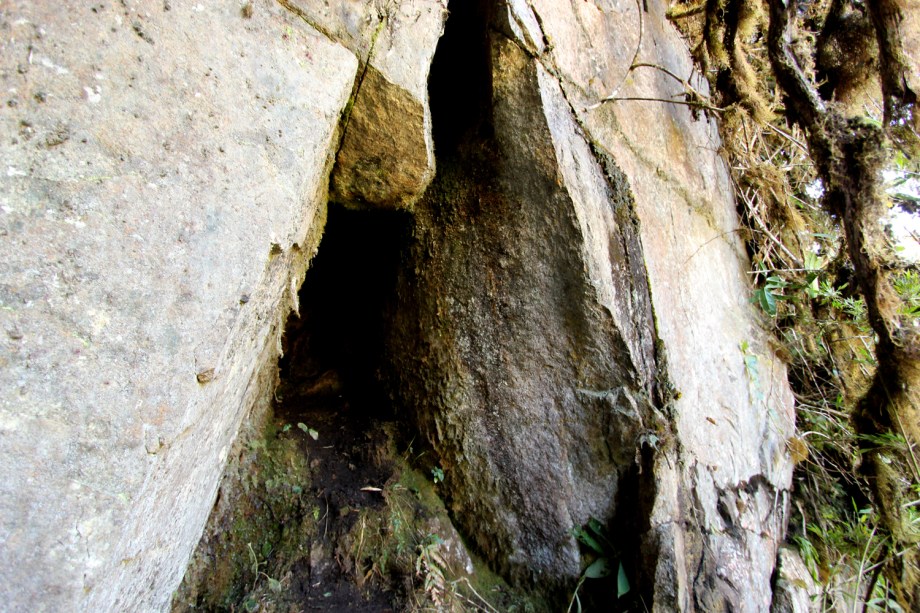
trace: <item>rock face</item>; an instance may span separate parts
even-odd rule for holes
[[[359,64],[355,56],[273,2],[256,2],[247,18],[236,3],[202,1],[195,3],[62,3],[6,2],[0,10],[0,76],[5,97],[0,116],[0,245],[0,321],[4,331],[0,344],[0,457],[0,566],[6,574],[0,597],[9,611],[149,611],[165,609],[207,518],[230,443],[245,412],[265,390],[256,385],[261,371],[274,368],[280,332],[322,228],[339,120],[353,87]]]
[[[821,591],[816,585],[804,562],[796,551],[786,546],[781,546],[777,558],[776,578],[772,603],[770,609],[771,613],[808,613],[812,611],[816,611],[820,608],[816,603]]]
[[[356,84],[353,105],[346,114],[344,125],[345,132],[332,181],[332,196],[334,200],[351,207],[409,208],[422,193],[434,175],[434,154],[431,136],[431,117],[427,102],[427,74],[446,16],[446,0],[412,0],[377,2],[349,0],[322,3],[304,0],[280,0],[282,4],[333,39],[353,50],[362,63],[362,71]]]
[[[791,468],[784,445],[792,430],[792,403],[783,368],[769,350],[750,303],[730,184],[713,122],[670,103],[692,66],[683,44],[664,19],[664,2],[561,0],[455,1],[445,30],[446,5],[440,0],[393,2],[262,0],[241,6],[217,1],[52,5],[14,0],[0,8],[0,72],[5,98],[0,114],[0,323],[0,456],[0,566],[8,571],[0,597],[9,610],[164,610],[212,508],[225,458],[245,414],[272,395],[281,330],[323,229],[327,198],[354,208],[411,209],[416,230],[406,251],[383,374],[399,404],[438,456],[459,530],[505,575],[548,591],[571,586],[584,564],[571,530],[595,518],[619,531],[614,541],[634,583],[658,610],[766,610],[772,601],[770,580],[783,532]]]
[[[408,303],[399,309],[398,336],[391,345],[405,352],[394,366],[393,378],[402,380],[402,404],[417,407],[419,424],[437,451],[452,495],[451,508],[469,535],[502,571],[523,580],[557,581],[576,577],[581,569],[578,548],[569,531],[592,518],[612,518],[622,470],[631,465],[641,433],[654,431],[654,326],[641,252],[626,185],[607,180],[572,118],[557,83],[512,40],[487,33],[488,13],[481,7],[473,14],[453,13],[465,29],[451,33],[434,66],[432,104],[437,118],[447,114],[461,132],[436,133],[440,167],[437,179],[418,207],[413,264],[404,281]],[[463,99],[462,91],[476,91],[491,83],[491,104],[482,115],[463,116],[477,101]],[[581,179],[570,191],[554,144],[564,147]],[[469,71],[470,82],[455,80],[451,57],[461,63],[479,55],[478,72]],[[439,70],[450,75],[437,92]]]
[[[591,3],[536,1],[501,4],[490,14],[485,3],[464,16],[455,8],[430,79],[439,175],[417,208],[418,225],[404,291],[409,298],[394,346],[406,348],[392,369],[402,403],[418,408],[418,424],[440,456],[452,492],[451,507],[466,532],[504,573],[541,586],[576,577],[581,569],[579,550],[569,531],[595,517],[621,533],[640,534],[637,542],[624,535],[616,544],[660,610],[764,610],[770,606],[772,565],[785,527],[785,499],[792,473],[784,445],[792,430],[793,408],[783,369],[767,346],[752,313],[727,170],[716,154],[719,138],[712,122],[668,101],[682,89],[665,71],[689,76],[692,64],[663,16],[664,3],[650,1],[641,15],[631,2]],[[439,131],[440,121],[452,123],[453,130]],[[477,65],[463,73],[459,63]],[[650,66],[630,71],[633,62]]]
[[[715,124],[681,106],[646,100],[623,100],[597,104],[612,93],[621,98],[674,99],[683,89],[656,65],[679,75],[690,75],[693,68],[674,30],[666,23],[664,2],[649,2],[641,16],[624,3],[612,3],[607,10],[585,8],[559,9],[564,3],[534,1],[532,5],[541,18],[547,33],[556,42],[548,61],[555,69],[588,134],[621,167],[633,190],[659,336],[666,356],[667,379],[676,392],[667,409],[677,446],[655,457],[655,500],[645,540],[646,556],[656,549],[659,560],[654,582],[657,606],[663,609],[764,610],[771,603],[770,571],[785,529],[785,510],[792,469],[785,446],[794,426],[793,400],[785,380],[785,369],[771,351],[748,303],[749,285],[744,278],[747,262],[736,232],[737,225],[728,170],[717,155],[718,137]],[[632,32],[627,51],[608,48],[610,37],[590,34],[596,31]],[[574,21],[584,24],[585,36],[571,36],[562,25]],[[637,48],[635,63],[653,64],[626,74]],[[548,16],[560,10],[559,21]]]

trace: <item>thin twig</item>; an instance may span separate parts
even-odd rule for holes
[[[610,95],[591,106],[585,108],[585,110],[592,110],[598,107],[605,102],[614,100],[621,87],[623,86],[631,73],[640,53],[643,39],[644,29],[643,11],[642,9],[641,0],[636,0],[636,4],[639,24],[639,33],[638,40],[634,54],[625,73],[617,86],[613,90]]]
[[[658,64],[641,62],[642,63],[634,63],[629,70],[633,70],[639,68],[646,67],[655,69],[671,77],[680,83],[687,90],[702,99],[706,99],[707,97],[699,92],[689,84],[689,81],[678,76],[674,73],[666,68]]]
[[[869,548],[872,542],[878,525],[874,525],[867,541],[862,555],[860,561],[858,572],[856,576],[856,585],[854,590],[853,613],[857,613],[857,607],[859,603],[859,587],[864,570]],[[869,599],[869,595],[868,593],[864,601]]]
[[[809,155],[809,151],[805,144],[791,135],[771,123],[767,123],[766,125],[778,134],[784,137],[797,146],[807,155]]]
[[[585,108],[585,110],[591,110],[598,107],[605,102],[634,101],[649,101],[683,105],[707,110],[720,113],[725,111],[724,109],[703,103],[690,101],[674,100],[650,97],[616,97],[614,98],[607,98],[596,104]]]
[[[706,246],[712,242],[733,233],[740,232],[744,229],[738,227],[737,229],[729,230],[721,233],[713,237],[702,244],[685,260],[684,265],[685,265],[701,250]]]
[[[488,610],[494,613],[499,613],[497,609],[495,608],[484,598],[474,589],[467,577],[462,577],[454,583],[461,581],[465,583],[470,590],[481,602]]]
[[[759,215],[753,214],[750,216],[756,220],[762,230],[791,260],[794,263],[800,267],[804,267],[803,262],[793,254],[777,237],[770,232],[765,223],[761,220]],[[732,180],[736,187],[743,196],[750,209],[753,210],[751,197],[746,192],[742,192],[736,182]]]

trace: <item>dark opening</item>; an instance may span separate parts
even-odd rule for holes
[[[282,383],[280,390],[286,414],[323,405],[334,407],[330,400],[341,399],[350,413],[381,419],[389,418],[390,410],[384,395],[378,373],[384,354],[386,327],[395,306],[395,291],[401,257],[401,250],[407,239],[411,220],[408,214],[388,211],[352,211],[330,204],[325,234],[299,294],[301,310],[300,317],[290,316],[285,333],[285,354],[279,364]]]
[[[376,508],[385,502],[378,489],[392,477],[393,467],[387,455],[387,422],[393,421],[392,405],[384,393],[380,373],[387,328],[395,308],[395,294],[404,243],[409,235],[411,218],[406,214],[383,211],[351,211],[331,204],[323,238],[299,294],[300,316],[290,315],[284,338],[285,355],[279,362],[281,381],[275,415],[284,435],[297,441],[308,459],[311,473],[316,476],[298,509],[302,517],[295,521],[322,524],[309,548],[310,556],[299,558],[292,568],[288,597],[319,609],[363,612],[390,610],[393,597],[372,584],[361,589],[341,564],[332,563],[332,551],[337,555],[359,515],[353,510]]]
[[[491,111],[492,103],[491,58],[488,30],[492,3],[484,0],[457,0],[449,3],[450,14],[445,27],[445,32],[438,44],[431,68],[429,80],[429,96],[436,153],[439,158],[454,153],[460,144],[471,139],[487,139],[491,134]]]

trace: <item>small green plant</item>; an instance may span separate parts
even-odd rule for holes
[[[448,595],[449,586],[444,574],[447,565],[440,552],[440,548],[444,541],[436,534],[429,534],[425,540],[418,547],[418,556],[416,560],[415,568],[417,577],[423,578],[424,592],[436,605],[442,605]]]
[[[263,559],[261,562],[250,541],[247,545],[251,564],[250,569],[254,576],[251,591],[254,591],[258,585],[259,579],[264,577],[267,581],[269,589],[273,594],[279,594],[282,589],[282,585],[280,581],[270,576],[260,568],[268,565],[268,558],[272,551],[272,546],[268,543],[264,543],[261,549]],[[247,611],[255,611],[258,607],[258,602],[253,596],[249,596],[244,600],[243,605]]]
[[[444,472],[442,468],[438,466],[431,468],[432,477],[435,484],[440,483],[444,481]]]
[[[757,354],[751,351],[750,344],[746,341],[742,341],[739,346],[743,354],[745,369],[749,381],[751,392],[754,398],[760,401],[764,400],[765,396],[761,388],[759,369],[759,360]]]
[[[752,301],[760,306],[766,313],[772,317],[776,316],[778,312],[777,305],[777,301],[790,299],[785,293],[790,284],[780,276],[772,275],[766,278],[762,286],[754,291]]]
[[[915,270],[904,270],[895,276],[893,283],[894,288],[902,301],[900,308],[900,314],[912,320],[917,320],[920,316],[920,274]]]
[[[751,381],[757,381],[759,377],[758,368],[758,357],[750,350],[750,346],[747,341],[743,341],[738,345],[744,356],[745,369],[748,376]]]
[[[318,439],[318,432],[314,429],[310,428],[305,424],[301,422],[298,422],[297,426],[301,430],[310,436],[314,441]]]
[[[599,521],[592,517],[584,527],[577,527],[572,528],[572,534],[579,542],[587,547],[594,559],[583,571],[569,604],[567,613],[571,612],[574,606],[576,611],[581,612],[582,606],[579,591],[587,579],[600,579],[610,576],[615,564],[617,568],[617,599],[621,598],[630,591],[630,585],[623,566],[622,562],[618,562],[613,545],[604,534],[603,527]]]

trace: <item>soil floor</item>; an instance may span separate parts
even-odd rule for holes
[[[286,601],[302,606],[302,610],[345,611],[381,613],[394,610],[393,603],[394,597],[369,584],[359,590],[354,577],[343,570],[341,545],[343,537],[352,529],[361,509],[380,508],[385,503],[380,491],[393,473],[393,467],[386,457],[387,442],[384,423],[368,419],[365,412],[354,409],[344,392],[318,400],[304,400],[296,396],[282,403],[276,412],[276,419],[293,426],[286,434],[295,437],[309,462],[311,473],[317,476],[311,492],[314,498],[313,509],[320,509],[316,540],[310,546],[310,559],[298,562],[291,570],[290,584],[285,586]],[[298,424],[305,425],[309,431],[304,431]],[[309,430],[316,431],[315,441]]]

